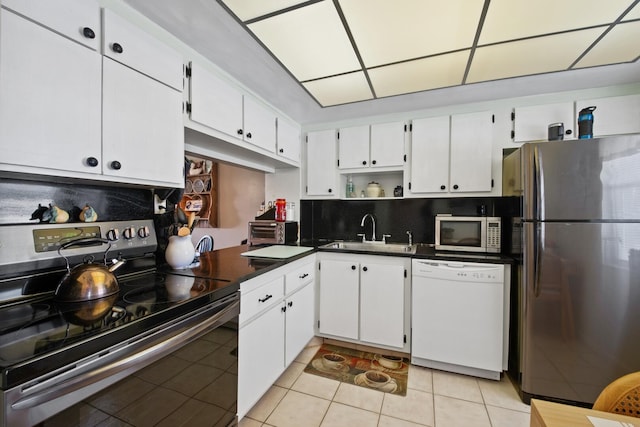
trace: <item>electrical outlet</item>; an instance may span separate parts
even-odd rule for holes
[[[166,198],[165,200],[161,200],[156,193],[155,195],[154,193],[154,214],[164,214],[166,211],[167,207],[166,202]]]

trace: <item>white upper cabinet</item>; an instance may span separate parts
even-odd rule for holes
[[[180,187],[184,185],[183,165],[184,147],[184,135],[182,119],[182,93],[175,90],[105,57],[103,67],[103,173],[107,175],[155,181]]]
[[[573,102],[560,103],[535,106],[521,107],[515,108],[514,127],[514,142],[544,141],[548,141],[548,125],[555,123],[563,123],[565,131],[564,139],[573,139],[577,138],[577,131],[574,127],[575,119]]]
[[[441,116],[430,118],[412,120],[412,137],[410,163],[410,173],[411,193],[432,193],[447,192],[449,183],[450,116]]]
[[[276,140],[276,117],[273,112],[249,97],[244,96],[243,137],[245,141],[270,152],[275,152]]]
[[[243,102],[242,93],[223,80],[193,61],[190,66],[191,70],[190,85],[191,120],[237,138],[242,138],[243,119],[242,114]]]
[[[338,193],[336,186],[336,133],[334,129],[308,133],[306,147],[307,167],[306,174],[307,178],[306,189],[306,195],[311,196],[338,197]]]
[[[372,167],[403,167],[405,155],[404,144],[406,126],[404,122],[395,122],[393,123],[388,123],[371,125],[371,134],[370,157]]]
[[[9,170],[21,166],[47,169],[47,173],[60,174],[67,171],[99,174],[101,161],[101,56],[96,52],[3,9],[0,18],[0,150],[0,168]]]
[[[420,119],[412,121],[410,189],[411,194],[432,193],[490,192],[492,188],[492,151],[493,129],[492,113],[488,112],[475,113]]]
[[[398,167],[402,167],[404,163],[404,144],[405,126],[404,122],[359,126],[343,128],[339,130],[339,169]]]
[[[493,122],[491,112],[480,112],[478,113],[451,115],[451,142],[450,175],[450,192],[490,192],[492,187],[492,156]]]
[[[281,118],[277,118],[277,153],[281,156],[298,163],[300,162],[300,157],[301,135],[299,126]]]
[[[183,88],[183,58],[179,53],[117,15],[108,9],[103,9],[104,30],[103,49],[104,55],[141,72],[181,92]]]
[[[98,51],[100,47],[101,28],[100,23],[100,7],[96,0],[2,0],[2,6],[34,20],[58,33],[63,35],[92,49]]]
[[[338,142],[339,149],[338,158],[338,167],[341,169],[362,168],[370,166],[370,129],[368,124],[364,126],[359,126],[343,128],[339,129]]]
[[[640,133],[640,95],[631,95],[576,101],[576,119],[580,110],[587,107],[596,106],[594,113],[593,130],[594,137],[613,135],[636,133]]]

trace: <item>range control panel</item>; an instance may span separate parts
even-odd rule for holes
[[[79,223],[51,224],[45,223],[13,225],[0,227],[0,266],[39,261],[62,259],[58,254],[58,250],[62,244],[78,239],[85,239],[96,238],[108,240],[108,245],[100,241],[85,243],[80,246],[72,246],[61,251],[66,256],[97,254],[102,254],[109,248],[109,257],[115,257],[120,253],[143,253],[154,252],[158,246],[152,218],[145,220],[115,221],[90,223]]]

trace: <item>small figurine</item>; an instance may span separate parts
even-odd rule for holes
[[[84,222],[94,222],[96,221],[98,217],[97,213],[90,205],[86,204],[82,209],[82,210],[79,215],[79,219]]]
[[[69,219],[69,214],[65,211],[57,206],[52,206],[54,205],[49,204],[49,208],[43,213],[42,218],[43,222],[47,221],[50,223],[66,223]]]
[[[38,208],[32,213],[30,220],[38,220],[41,222],[45,222],[47,221],[43,219],[43,214],[50,209],[40,204],[38,204]]]

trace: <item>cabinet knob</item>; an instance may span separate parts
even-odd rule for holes
[[[367,163],[367,161],[362,161],[362,165],[366,165]]]
[[[238,135],[243,135],[243,131],[242,129],[238,129],[237,132]]]
[[[440,188],[441,190],[445,190],[446,188],[446,186],[445,185],[441,185]]]
[[[122,166],[120,162],[118,161],[112,161],[110,164],[111,168],[115,170],[120,170]]]
[[[90,39],[94,39],[95,37],[95,33],[92,29],[88,27],[84,27],[82,31],[83,36],[86,38]]]
[[[352,265],[351,268],[352,270],[356,270],[356,266],[354,265]]]
[[[250,139],[251,139],[252,135],[251,132],[248,132],[246,135],[247,138]]]
[[[123,47],[118,43],[113,43],[112,46],[112,50],[116,53],[120,54],[123,53]]]
[[[570,135],[572,134],[572,130],[571,129],[567,129],[565,132],[566,135]]]
[[[281,307],[281,312],[284,312],[282,313],[286,312],[286,306],[282,306],[284,307]]]
[[[293,303],[292,301],[288,302],[287,305],[288,307],[292,307]]]
[[[378,162],[376,160],[372,160],[372,164],[374,165]]]
[[[454,186],[453,184],[453,189],[456,190],[460,187],[456,184]]]
[[[365,265],[362,270],[365,272],[369,270],[368,269]]]
[[[332,193],[332,189],[330,187],[328,190],[329,193]]]
[[[282,149],[281,147],[279,150],[280,153],[283,153],[284,151],[283,147]]]
[[[95,167],[98,166],[99,162],[97,158],[93,157],[88,157],[86,160],[87,165],[91,167]]]

